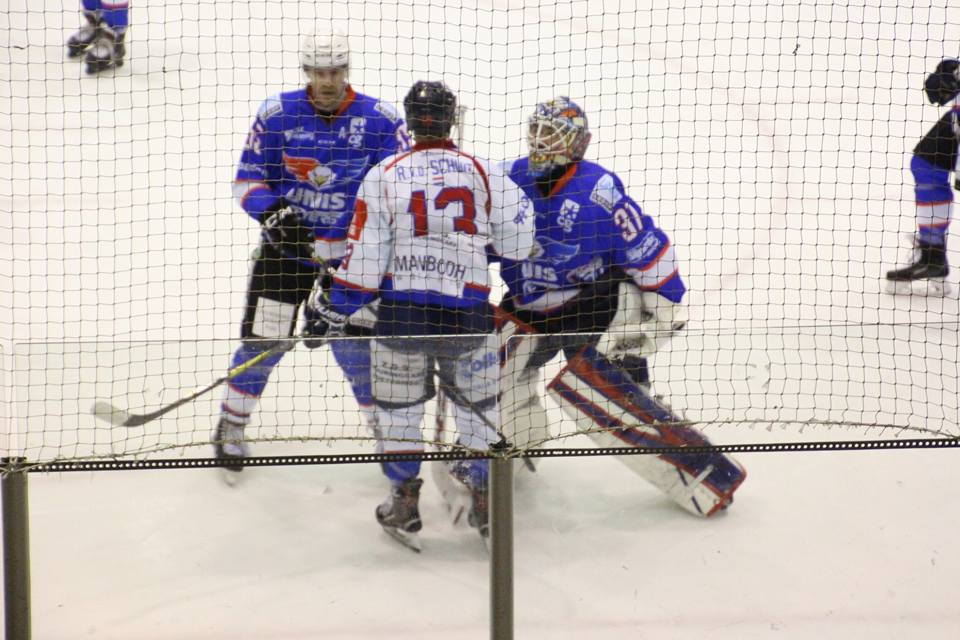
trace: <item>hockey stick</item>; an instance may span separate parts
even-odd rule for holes
[[[197,390],[191,394],[152,412],[143,414],[133,414],[119,408],[107,401],[98,401],[93,405],[91,412],[94,416],[115,426],[132,427],[140,426],[150,422],[194,400],[225,383],[233,379],[269,358],[292,349],[298,341],[308,336],[301,334],[289,339],[284,340],[247,361],[231,369],[227,373],[210,384]]]
[[[440,390],[453,402],[467,408],[479,417],[484,424],[492,430],[499,436],[500,440],[496,445],[491,445],[492,447],[503,448],[509,448],[509,444],[507,440],[500,431],[498,427],[489,419],[477,405],[466,398],[458,389],[442,380],[437,369],[434,372],[439,385]]]

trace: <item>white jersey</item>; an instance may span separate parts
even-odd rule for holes
[[[373,168],[364,179],[358,192],[354,217],[348,237],[347,253],[335,279],[348,287],[379,291],[383,299],[444,306],[467,306],[486,302],[490,288],[486,249],[488,244],[500,256],[516,260],[528,258],[533,246],[534,224],[532,208],[529,201],[500,165],[492,165],[459,150],[449,141],[441,143],[415,146],[412,151],[388,157]]]

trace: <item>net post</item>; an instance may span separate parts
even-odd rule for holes
[[[493,457],[490,463],[490,549],[491,559],[490,582],[491,614],[491,640],[513,640],[513,460],[507,454],[510,447],[505,441],[491,446]]]
[[[29,640],[31,636],[28,506],[27,491],[27,473],[23,457],[3,457],[0,466],[0,482],[2,497],[2,516],[4,568],[5,637],[9,640]]]

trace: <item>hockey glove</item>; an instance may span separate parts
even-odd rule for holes
[[[310,228],[306,227],[298,214],[285,206],[285,202],[281,200],[278,210],[265,214],[263,219],[262,236],[264,241],[276,249],[282,256],[304,260],[314,260],[313,248],[314,234]]]
[[[934,71],[925,80],[925,93],[932,104],[945,105],[955,98],[960,92],[960,61],[953,59],[944,59],[939,63]]]
[[[616,358],[628,356],[650,357],[669,342],[675,335],[684,329],[686,322],[686,313],[683,306],[673,303],[654,292],[642,291],[631,283],[623,283],[619,286],[617,311],[606,332],[602,335],[596,349],[604,354]]]
[[[345,336],[345,329],[348,317],[332,309],[327,295],[322,286],[321,278],[318,278],[304,311],[305,322],[304,333],[308,337],[304,338],[304,345],[308,348],[312,349],[322,346],[325,342],[324,338]]]

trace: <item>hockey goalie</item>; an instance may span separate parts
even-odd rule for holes
[[[547,394],[599,448],[672,448],[670,453],[621,454],[615,458],[693,515],[709,517],[730,506],[734,493],[747,475],[742,466],[730,456],[719,452],[683,454],[674,450],[684,447],[710,447],[710,441],[651,391],[646,360],[683,326],[680,308],[662,309],[659,319],[647,309],[659,303],[656,294],[642,292],[631,283],[620,283],[617,288],[617,309],[608,329],[597,337],[586,334],[539,334],[534,328],[507,311],[500,311],[502,355],[501,398],[502,434],[520,451],[544,446],[551,438],[546,411],[539,393],[542,366],[562,350],[567,355],[565,366],[546,385]]]
[[[524,191],[536,216],[533,254],[525,260],[501,260],[500,273],[508,289],[499,311],[501,346],[500,410],[502,434],[520,451],[541,446],[551,438],[538,386],[543,366],[562,351],[567,365],[545,386],[552,400],[600,447],[678,448],[711,446],[699,431],[651,393],[647,360],[685,326],[682,300],[686,291],[671,240],[627,193],[618,175],[582,157],[590,139],[585,112],[567,97],[560,97],[537,105],[528,121],[527,140],[529,155],[508,163],[507,175]],[[675,453],[619,455],[618,459],[689,512],[706,517],[725,509],[747,474],[730,456],[714,451],[694,454]]]

